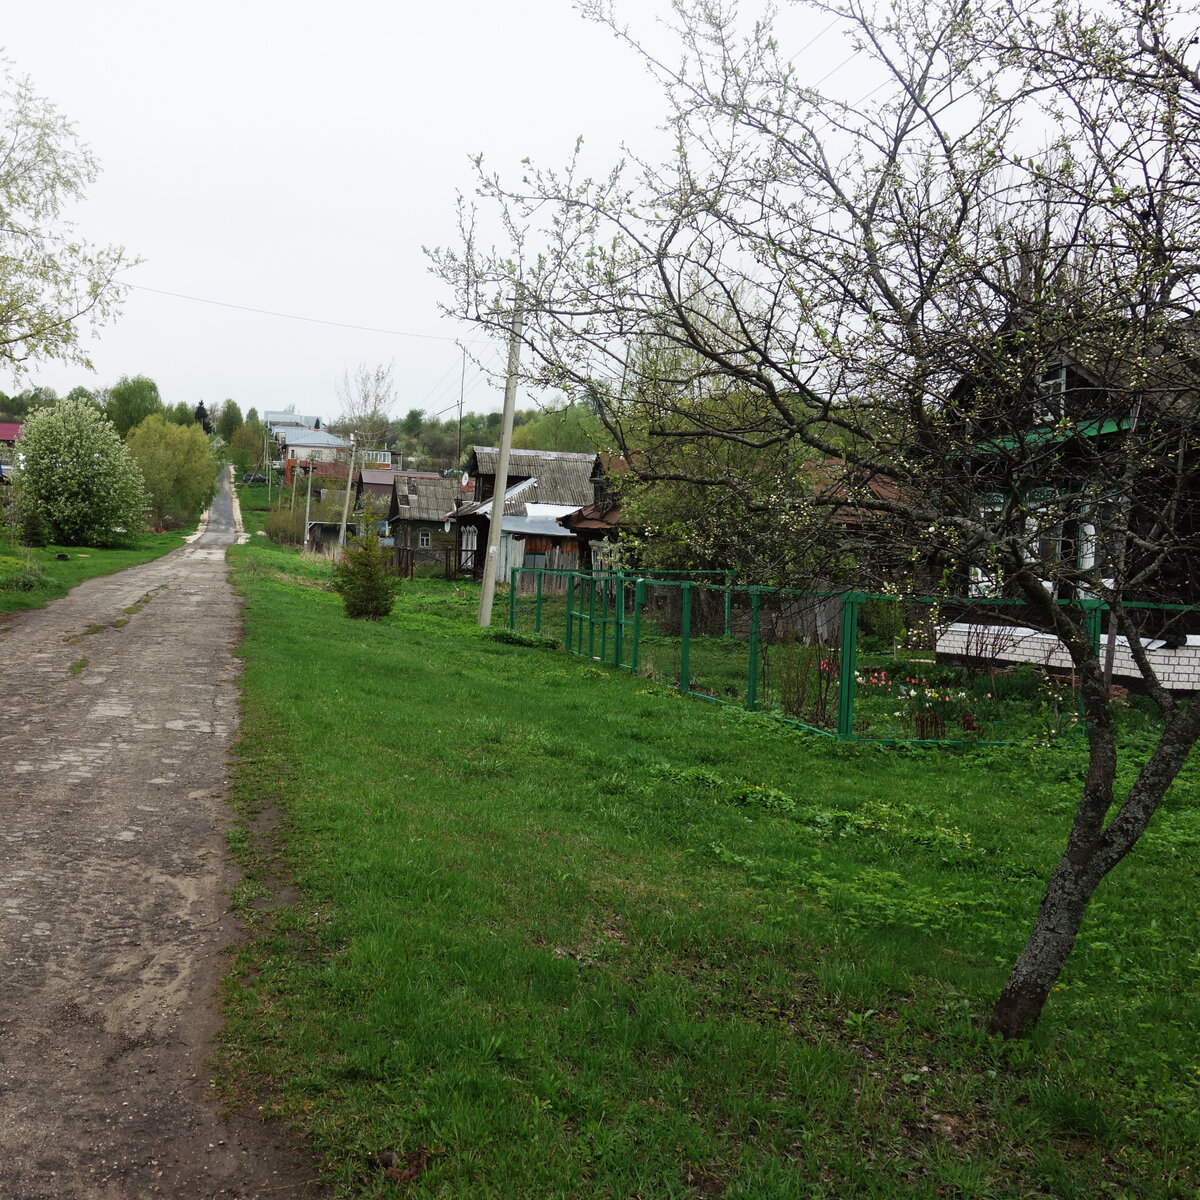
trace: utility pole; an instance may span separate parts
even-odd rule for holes
[[[272,471],[271,461],[268,455],[268,439],[269,435],[268,431],[264,427],[264,449],[263,453],[264,467],[264,474],[266,475],[268,484],[268,510],[270,510],[271,504],[271,493]]]
[[[351,453],[349,463],[346,492],[338,544],[338,559],[340,560],[346,541],[346,534],[351,493],[356,445],[355,435],[351,433]]]
[[[313,456],[311,451],[308,457],[308,478],[305,513],[305,517],[303,541],[303,549],[307,550],[308,546],[309,526],[311,503],[312,480],[313,470]]]
[[[481,628],[490,626],[496,582],[507,482],[507,476],[514,420],[520,340],[523,327],[522,293],[518,285],[512,321],[501,436],[495,486],[493,494],[478,624]]]

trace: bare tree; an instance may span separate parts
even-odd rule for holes
[[[347,431],[355,434],[360,446],[369,449],[383,448],[392,410],[395,403],[393,374],[394,360],[384,364],[359,364],[352,375],[347,369],[340,380],[335,383],[335,390],[340,406],[339,425]]]
[[[515,273],[523,283],[529,380],[587,400],[644,475],[727,488],[802,538],[828,538],[835,512],[868,514],[885,541],[964,590],[986,587],[1025,601],[1025,622],[1057,635],[1070,654],[1085,700],[1089,764],[1067,845],[1050,879],[1034,926],[991,1016],[992,1029],[1016,1037],[1032,1027],[1073,946],[1092,894],[1141,836],[1200,734],[1200,707],[1163,687],[1131,601],[1177,598],[1197,543],[1194,440],[1199,386],[1195,312],[1200,246],[1200,196],[1194,184],[1200,117],[1186,15],[1158,2],[1099,11],[1050,0],[1011,0],[985,13],[960,0],[943,7],[901,0],[879,15],[862,0],[809,4],[846,28],[867,93],[855,103],[824,95],[786,58],[765,20],[743,35],[722,0],[678,0],[679,66],[652,57],[599,0],[585,5],[662,79],[676,151],[666,163],[633,158],[602,178],[529,167],[516,190],[478,164],[484,214],[460,201],[461,249],[430,252],[435,268],[456,290],[451,312],[503,332]],[[1114,720],[1093,613],[1103,600],[1163,718],[1163,733],[1120,796]],[[835,474],[816,489],[762,486],[761,462],[778,463],[797,445]],[[479,221],[498,214],[503,249],[486,248]],[[858,556],[864,584],[873,560]]]

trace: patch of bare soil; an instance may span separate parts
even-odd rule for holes
[[[225,574],[224,547],[235,538],[226,484],[204,537],[157,562],[86,583],[44,610],[19,615],[0,632],[0,1027],[0,1196],[7,1200],[124,1200],[135,1197],[258,1200],[323,1196],[311,1158],[290,1132],[244,1114],[221,1115],[205,1068],[220,1021],[216,996],[226,948],[241,936],[227,903],[236,876],[223,835],[231,820],[225,801],[227,754],[236,728],[237,666],[231,652],[239,613]]]

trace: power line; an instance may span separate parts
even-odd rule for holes
[[[377,327],[372,327],[282,312],[184,294],[137,284],[126,284],[129,288],[188,301],[279,318],[352,330],[428,340],[437,340],[458,344],[463,339]]]

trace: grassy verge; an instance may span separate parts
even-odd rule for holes
[[[188,528],[164,534],[149,533],[141,535],[133,546],[113,549],[51,546],[34,549],[0,547],[0,613],[39,608],[88,579],[114,573],[158,558],[181,546],[188,534],[196,528],[194,524]],[[69,555],[63,562],[58,559],[59,554]],[[29,570],[31,560],[35,569]]]
[[[953,753],[836,746],[731,708],[715,708],[555,651],[496,642],[471,627],[477,592],[434,580],[405,586],[393,616],[378,624],[346,621],[321,568],[259,541],[231,552],[246,603],[244,702],[235,794],[244,821],[230,836],[250,871],[238,896],[252,931],[227,980],[227,1030],[218,1071],[229,1096],[289,1118],[310,1135],[339,1194],[376,1196],[651,1197],[1194,1196],[1200,1127],[1200,958],[1195,943],[1200,807],[1195,771],[1177,786],[1153,832],[1099,893],[1075,956],[1034,1040],[1006,1045],[982,1036],[979,1027],[1036,910],[1042,882],[1062,842],[1083,764],[1076,745]],[[259,910],[276,852],[296,899]],[[283,815],[277,846],[255,836],[264,810]]]

